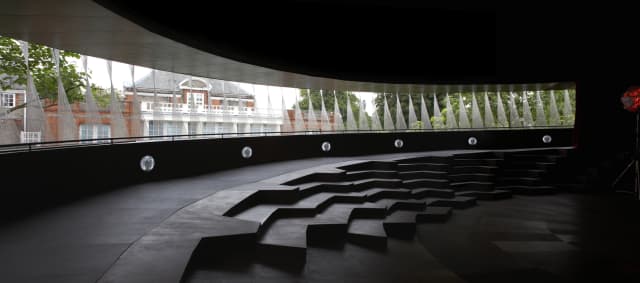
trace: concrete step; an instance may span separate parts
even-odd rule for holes
[[[411,191],[412,195],[412,198],[419,199],[425,198],[428,197],[451,198],[455,197],[455,191],[450,189],[445,189],[425,188],[416,188]]]
[[[538,186],[516,185],[508,185],[506,186],[497,186],[496,189],[503,190],[510,190],[513,194],[524,195],[539,195],[552,194],[558,192],[559,189],[553,186],[543,185]]]
[[[422,179],[418,179],[406,180],[402,182],[402,186],[408,188],[416,188],[425,187],[434,188],[445,189],[449,188],[449,180],[445,179],[434,179],[424,178]]]
[[[443,171],[417,170],[419,171],[404,171],[398,172],[398,178],[405,180],[420,179],[424,178],[441,179],[446,179],[447,175],[447,172]]]
[[[376,178],[387,179],[395,179],[399,178],[397,171],[393,170],[366,170],[362,171],[356,171],[346,172],[343,177],[343,181],[353,181],[365,179],[372,179]]]
[[[447,220],[452,214],[452,207],[428,207],[422,212],[416,214],[416,222],[421,223],[439,222],[443,222]]]
[[[382,219],[353,219],[349,224],[347,232],[347,238],[349,242],[373,248],[386,248],[387,242],[387,235],[382,223]]]
[[[453,182],[449,184],[449,188],[456,191],[488,191],[493,190],[494,186],[493,182],[468,181],[466,182]]]
[[[457,209],[463,209],[471,207],[476,205],[476,198],[474,197],[457,196],[453,198],[426,198],[425,200],[428,207],[451,207]]]
[[[399,172],[416,171],[448,171],[449,164],[443,163],[402,163],[398,164],[397,169]]]
[[[457,192],[456,195],[459,196],[473,197],[480,200],[492,200],[507,199],[512,197],[512,192],[508,190],[495,190],[491,191],[471,191]]]
[[[451,166],[450,171],[449,169],[449,174],[495,174],[498,170],[499,167],[495,166],[491,166],[469,165],[465,165],[463,166]]]
[[[448,179],[452,182],[457,182],[478,181],[482,181],[491,182],[495,180],[496,178],[495,174],[489,173],[463,173],[461,174],[450,174],[448,175]]]

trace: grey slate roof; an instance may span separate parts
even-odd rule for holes
[[[178,74],[162,71],[156,71],[155,80],[155,88],[158,93],[170,93],[174,91],[179,91],[179,83],[186,79],[195,78],[203,80],[209,83],[211,86],[210,94],[213,96],[222,96],[223,92],[227,97],[252,97],[254,95],[237,83],[213,79],[198,77],[193,77],[188,75]],[[136,81],[136,89],[139,91],[153,91],[154,84],[151,72],[148,75]],[[130,89],[132,85],[125,85],[126,89]]]

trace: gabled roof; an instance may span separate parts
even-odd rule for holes
[[[180,83],[191,78],[203,81],[209,84],[210,89],[209,91],[212,96],[221,96],[224,94],[229,97],[253,97],[253,94],[237,83],[199,77],[193,77],[188,75],[178,74],[162,71],[156,71],[154,84],[152,72],[135,82],[137,91],[151,91],[155,88],[158,93],[164,93],[179,92]],[[126,88],[131,88],[131,85],[125,85]]]

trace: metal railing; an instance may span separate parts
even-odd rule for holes
[[[378,130],[351,130],[333,131],[312,130],[283,132],[279,131],[261,132],[237,132],[217,133],[195,134],[163,135],[107,138],[87,139],[82,139],[28,143],[10,144],[0,145],[0,154],[20,152],[27,152],[68,148],[88,147],[97,146],[105,146],[117,144],[155,142],[159,142],[210,139],[240,138],[247,137],[285,136],[302,135],[346,134],[392,133],[444,132],[476,131],[480,132],[489,130],[494,131],[510,131],[542,129],[572,129],[573,126],[567,125],[563,126],[529,127],[521,127],[517,128],[511,127],[477,128],[434,129]]]

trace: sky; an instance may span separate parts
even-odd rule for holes
[[[284,96],[285,104],[289,108],[294,104],[299,93],[299,89],[295,88],[288,88],[260,85],[256,85],[255,88],[256,107],[267,106],[267,93],[271,99],[273,109],[281,109],[283,95]],[[99,58],[88,56],[88,68],[91,75],[91,83],[107,89],[110,85],[107,69],[106,60]],[[114,89],[122,89],[125,84],[130,86],[131,80],[130,65],[114,61],[112,64]],[[372,114],[374,110],[374,104],[375,94],[370,92],[353,92],[359,97],[365,101],[367,113]],[[150,73],[151,69],[145,67],[135,66],[135,79],[137,80],[142,78]],[[254,85],[246,83],[239,83],[243,88],[249,92],[253,92]],[[83,70],[82,64],[80,60],[72,60],[79,70]],[[318,104],[315,109],[320,109]]]

